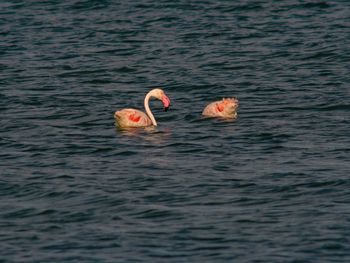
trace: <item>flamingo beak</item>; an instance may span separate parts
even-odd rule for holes
[[[170,103],[170,99],[165,95],[162,96],[162,100],[164,107],[164,111],[167,111],[169,109]]]

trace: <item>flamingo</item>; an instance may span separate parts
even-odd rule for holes
[[[162,101],[164,106],[164,110],[167,111],[170,105],[170,100],[162,89],[156,88],[148,92],[144,100],[144,105],[146,114],[140,110],[128,108],[120,110],[115,112],[114,117],[117,123],[120,128],[144,127],[151,126],[157,126],[157,123],[149,107],[149,98],[155,98]]]
[[[215,117],[232,118],[236,118],[237,116],[238,100],[235,98],[225,98],[220,101],[216,101],[209,104],[205,107],[202,113],[202,115],[206,116],[207,117]]]

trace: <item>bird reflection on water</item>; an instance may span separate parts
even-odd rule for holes
[[[121,128],[116,125],[116,132],[122,135],[135,138],[136,139],[140,139],[157,144],[161,144],[167,141],[172,133],[170,129],[165,129],[159,130],[159,128],[152,126],[141,128]]]

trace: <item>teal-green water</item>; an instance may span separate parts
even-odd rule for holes
[[[187,1],[4,1],[0,5],[0,262],[280,262],[350,262],[350,120],[350,3],[346,1],[219,1],[209,0]],[[114,127],[113,111],[128,107],[143,109],[143,97],[153,87],[162,87],[173,102],[170,110],[163,113],[161,103],[154,101],[150,105],[160,125],[155,129],[120,131]],[[240,100],[237,121],[228,121],[201,118],[201,113],[206,103],[233,95]]]

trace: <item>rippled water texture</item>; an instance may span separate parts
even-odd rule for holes
[[[0,2],[0,228],[0,262],[328,262],[350,262],[350,157],[349,122],[350,44],[350,1],[244,1],[182,1],[6,1]],[[161,102],[151,101],[151,107],[159,124],[157,128],[120,131],[114,126],[113,111],[128,107],[143,109],[143,97],[153,87],[163,87],[172,102],[170,110],[163,113]],[[205,105],[212,101],[234,96],[239,99],[238,119],[234,121],[201,118],[201,113]]]

